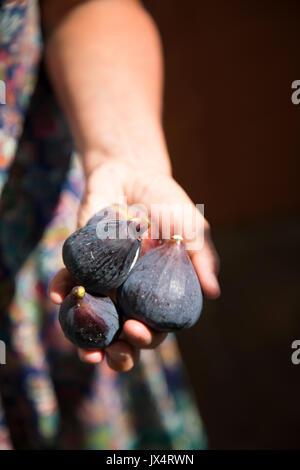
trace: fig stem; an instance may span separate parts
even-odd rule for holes
[[[85,288],[82,286],[76,286],[73,290],[73,294],[77,297],[81,299],[82,298],[84,297],[85,293]]]
[[[183,237],[180,235],[173,235],[170,240],[171,242],[180,244],[181,243],[183,242]]]

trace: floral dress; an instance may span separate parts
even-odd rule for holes
[[[206,442],[201,421],[189,387],[174,336],[170,335],[158,349],[142,351],[140,363],[130,372],[122,374],[112,371],[104,362],[99,365],[84,364],[80,361],[72,344],[65,339],[59,326],[57,308],[48,298],[49,282],[62,265],[61,250],[63,241],[75,229],[78,206],[84,190],[84,178],[79,159],[75,156],[68,129],[43,70],[42,59],[42,36],[40,32],[38,4],[36,0],[0,1],[0,81],[5,94],[0,105],[0,340],[6,344],[6,364],[0,364],[0,449],[200,449],[205,447]]]

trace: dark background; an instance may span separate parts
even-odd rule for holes
[[[300,78],[300,1],[228,0],[146,0],[145,4],[157,23],[163,38],[166,66],[165,109],[165,129],[176,178],[197,203],[204,203],[206,216],[211,223],[215,242],[221,258],[222,267],[220,277],[223,296],[217,301],[206,301],[202,317],[195,328],[179,336],[180,345],[206,426],[211,448],[219,449],[262,448],[300,448],[300,367],[291,363],[291,343],[300,337],[300,254],[299,250],[300,224],[299,210],[300,202],[299,178],[300,166],[300,107],[291,103],[291,82]]]

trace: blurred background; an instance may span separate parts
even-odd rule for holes
[[[290,0],[212,0],[208,1],[190,0],[145,0],[145,4],[157,23],[163,39],[166,64],[165,126],[175,177],[197,203],[205,203],[205,215],[211,223],[215,242],[221,258],[221,275],[222,297],[217,301],[206,301],[204,311],[198,326],[179,336],[180,346],[207,430],[211,448],[217,449],[262,448],[300,448],[300,367],[291,363],[291,343],[300,337],[300,219],[299,215],[300,197],[299,182],[300,160],[300,107],[291,102],[291,83],[300,78],[300,2]]]

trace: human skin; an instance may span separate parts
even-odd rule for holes
[[[138,0],[101,0],[79,1],[44,0],[41,4],[42,17],[46,33],[45,57],[48,73],[68,121],[77,150],[81,157],[86,178],[86,191],[78,215],[78,225],[83,226],[92,215],[102,208],[126,199],[128,204],[143,204],[150,211],[151,204],[164,205],[164,213],[170,207],[174,226],[182,217],[182,213],[173,209],[174,205],[189,204],[194,215],[193,221],[202,219],[204,230],[204,242],[201,249],[189,252],[204,293],[208,298],[216,298],[221,294],[217,277],[219,262],[217,254],[211,239],[209,224],[196,209],[194,204],[172,176],[171,166],[161,121],[163,80],[163,63],[160,38],[155,24]],[[129,371],[138,359],[140,349],[157,347],[165,338],[165,334],[154,332],[138,321],[127,319],[119,340],[104,351],[89,351],[79,350],[79,356],[84,361],[94,363],[101,362],[105,356],[109,366],[116,371]],[[65,268],[54,277],[50,287],[50,297],[54,303],[60,304],[75,284]]]

